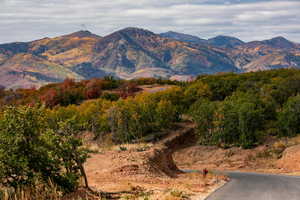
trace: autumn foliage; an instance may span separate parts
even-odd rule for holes
[[[80,81],[68,79],[61,83],[50,84],[39,88],[8,90],[0,87],[0,198],[1,196],[1,185],[12,187],[36,186],[37,182],[47,185],[49,176],[62,192],[72,191],[78,187],[83,163],[87,157],[81,146],[83,142],[79,139],[84,131],[93,134],[93,139],[102,142],[109,137],[113,143],[132,143],[142,141],[155,141],[162,136],[178,122],[185,120],[196,125],[197,142],[202,145],[215,145],[225,148],[236,146],[244,148],[252,148],[264,142],[271,137],[289,137],[296,136],[300,131],[300,70],[290,69],[241,74],[227,73],[223,74],[198,76],[197,80],[188,83],[172,82],[167,80],[153,79],[140,79],[128,81],[116,80],[111,77]],[[169,84],[165,90],[152,93],[143,92],[140,88],[144,84]]]

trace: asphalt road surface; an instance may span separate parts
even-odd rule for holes
[[[263,174],[251,173],[229,172],[225,174],[227,174],[232,180],[207,198],[207,200],[300,200],[300,177]]]

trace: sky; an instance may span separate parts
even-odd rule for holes
[[[137,27],[147,29],[157,33],[172,31],[195,35],[205,39],[221,35],[227,35],[237,37],[245,41],[261,40],[279,36],[283,36],[293,41],[300,43],[300,0],[0,0],[0,43],[4,43],[20,41],[29,41],[47,37],[53,37],[74,32],[81,30],[88,30],[101,36],[104,36],[118,30],[128,27]]]

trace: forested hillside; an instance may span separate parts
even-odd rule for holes
[[[197,144],[210,145],[217,145],[225,148],[233,146],[239,146],[243,148],[252,148],[262,143],[271,137],[291,137],[300,133],[300,71],[295,69],[281,69],[268,71],[240,74],[228,73],[213,75],[202,75],[192,82],[179,82],[156,79],[137,79],[129,81],[117,80],[109,77],[78,82],[67,78],[63,83],[47,85],[38,89],[1,90],[0,95],[1,108],[0,119],[0,187],[28,187],[42,184],[45,187],[56,185],[56,189],[64,194],[75,190],[79,184],[79,177],[83,175],[81,169],[88,153],[82,147],[80,136],[85,130],[93,133],[94,139],[103,140],[109,137],[114,144],[131,143],[151,138],[154,140],[160,137],[162,132],[167,129],[172,129],[174,123],[187,120],[197,124]],[[172,85],[172,88],[152,93],[142,92],[142,85]],[[35,195],[40,192],[36,190]]]

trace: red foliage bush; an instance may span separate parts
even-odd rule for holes
[[[40,100],[48,107],[52,107],[58,104],[59,104],[58,92],[54,89],[49,89],[45,94],[40,97]]]

